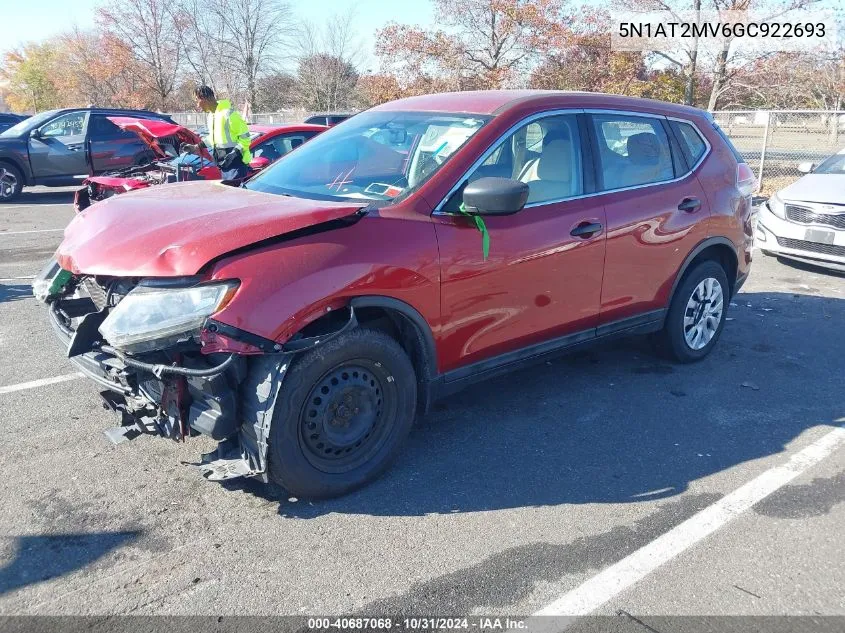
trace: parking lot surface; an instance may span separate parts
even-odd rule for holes
[[[635,339],[558,359],[479,385],[438,404],[417,426],[399,462],[379,481],[343,499],[310,503],[250,481],[221,485],[203,480],[194,465],[213,444],[198,437],[182,444],[148,436],[114,446],[101,433],[116,422],[101,406],[94,385],[78,377],[55,340],[43,309],[31,296],[29,281],[54,251],[72,214],[69,192],[34,190],[0,209],[0,425],[5,438],[0,447],[0,614],[404,614],[532,614],[576,593],[603,573],[612,584],[638,553],[658,551],[661,557],[621,589],[609,590],[594,612],[610,614],[845,615],[845,553],[841,546],[845,512],[845,444],[837,430],[845,423],[845,335],[845,277],[756,255],[750,280],[733,302],[723,337],[713,354],[701,363],[682,367],[657,359],[646,340]],[[790,463],[798,466],[762,498],[729,509],[711,532],[695,535],[690,527],[737,491],[757,490]]]

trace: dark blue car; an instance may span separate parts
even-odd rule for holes
[[[110,116],[128,116],[159,119],[172,122],[166,115],[142,110],[126,110],[89,107],[46,111],[20,121],[0,133],[0,203],[14,200],[25,186],[39,185],[52,186],[67,186],[81,183],[86,177],[146,163],[153,158],[150,149],[134,132],[121,130],[106,118]]]

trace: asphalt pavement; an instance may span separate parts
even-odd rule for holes
[[[194,465],[213,443],[196,437],[182,444],[147,436],[115,446],[101,434],[116,422],[101,406],[93,384],[75,376],[29,289],[30,280],[52,254],[72,213],[70,192],[34,190],[12,205],[0,206],[0,424],[4,437],[0,451],[0,614],[100,615],[123,614],[214,615],[325,614],[528,615],[560,604],[622,620],[681,615],[845,615],[845,552],[840,545],[845,516],[845,393],[841,387],[845,361],[845,276],[756,255],[750,280],[732,304],[723,337],[714,353],[702,363],[681,367],[656,358],[646,340],[634,339],[559,359],[479,385],[437,404],[417,425],[398,464],[372,486],[338,500],[309,503],[251,481],[223,485],[203,480]]]

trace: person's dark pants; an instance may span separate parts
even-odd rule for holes
[[[225,180],[240,180],[246,177],[248,173],[248,166],[239,160],[225,169],[221,169],[222,179]]]

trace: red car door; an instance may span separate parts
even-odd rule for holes
[[[666,308],[674,280],[684,260],[697,244],[707,237],[709,214],[707,198],[696,177],[687,166],[672,138],[665,117],[622,113],[597,112],[589,115],[599,163],[598,188],[608,193],[599,196],[607,215],[607,246],[601,302],[601,323],[624,325],[623,319],[660,318],[654,311]]]
[[[484,218],[491,240],[489,259],[483,260],[482,239],[473,222],[459,214],[460,189],[433,215],[440,249],[442,325],[439,330],[440,370],[447,371],[461,367],[461,372],[475,371],[469,364],[571,334],[574,340],[593,337],[599,311],[605,247],[605,221],[603,205],[596,197],[583,197],[589,161],[585,160],[577,114],[546,116],[523,126],[487,152],[481,165],[468,175],[467,182],[490,176],[513,178],[528,183],[530,192],[526,207],[515,215]]]

